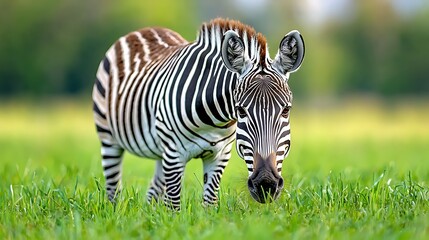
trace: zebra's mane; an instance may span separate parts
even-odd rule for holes
[[[198,34],[198,39],[201,39],[204,34],[208,33],[208,35],[215,33],[219,32],[222,37],[224,33],[229,30],[235,30],[243,40],[246,39],[249,41],[247,46],[251,46],[250,39],[254,39],[256,43],[256,46],[259,50],[259,59],[262,60],[266,59],[267,43],[265,36],[260,33],[256,32],[254,28],[250,26],[235,20],[216,18],[207,23],[203,23],[203,24]],[[246,38],[243,36],[246,35]]]

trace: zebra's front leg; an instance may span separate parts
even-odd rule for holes
[[[147,192],[147,201],[150,203],[154,202],[158,202],[164,195],[165,189],[165,182],[162,164],[162,160],[160,160],[156,162],[156,167],[154,176],[152,180],[149,188]]]
[[[162,166],[165,182],[165,190],[166,188],[164,200],[166,205],[171,208],[178,211],[180,210],[180,199],[182,179],[185,169],[186,161],[183,161],[178,157],[175,158],[164,153],[164,158],[162,161]]]
[[[218,201],[218,192],[222,176],[225,169],[231,156],[231,151],[232,143],[228,143],[224,148],[216,157],[208,159],[203,160],[204,176],[204,184],[203,203],[205,206],[210,205],[216,205]]]

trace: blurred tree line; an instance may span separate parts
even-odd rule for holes
[[[240,8],[227,1],[200,1],[194,0],[172,1],[129,0],[125,1],[102,0],[70,1],[42,0],[38,1],[17,0],[0,2],[0,96],[51,96],[88,94],[91,90],[98,64],[105,52],[118,37],[140,28],[154,25],[168,27],[180,33],[187,39],[192,41],[202,21],[208,21],[211,17],[221,16],[238,19],[251,25],[266,35],[269,40],[271,54],[273,57],[283,33],[297,27],[304,36],[306,44],[306,57],[302,70],[295,75],[300,80],[293,83],[293,90],[313,95],[346,95],[352,93],[372,93],[384,96],[423,95],[429,93],[429,82],[426,78],[429,74],[429,11],[424,9],[406,17],[400,16],[392,7],[389,1],[355,1],[355,15],[343,21],[329,21],[316,28],[307,26],[300,21],[300,11],[294,11],[296,4],[279,1],[272,1],[265,10],[267,14],[239,14],[233,8]]]
[[[359,2],[356,18],[348,24],[341,26],[332,26],[327,32],[331,42],[339,47],[344,54],[344,58],[336,68],[341,69],[340,79],[344,79],[338,85],[338,91],[347,92],[353,91],[374,92],[385,96],[419,94],[429,93],[429,44],[429,11],[421,12],[409,18],[401,18],[393,9],[388,1],[378,1],[366,0]]]
[[[180,14],[187,11],[186,5],[176,1],[124,1],[102,0],[70,1],[44,0],[36,1],[22,0],[0,1],[0,96],[25,96],[29,95],[38,96],[48,96],[73,95],[90,92],[95,78],[95,73],[99,64],[108,48],[121,36],[135,30],[148,26],[156,25],[177,28],[186,36],[195,35],[196,21],[192,14]]]

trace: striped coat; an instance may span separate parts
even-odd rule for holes
[[[122,159],[124,150],[141,157],[157,160],[156,170],[148,191],[148,201],[157,201],[161,197],[174,208],[179,208],[180,202],[181,181],[186,163],[193,158],[202,158],[204,166],[204,203],[216,203],[220,179],[231,155],[231,148],[236,136],[236,124],[239,119],[236,106],[238,85],[244,75],[257,74],[256,69],[271,66],[265,38],[250,27],[235,21],[217,19],[203,25],[199,32],[197,40],[190,43],[173,31],[163,28],[145,28],[122,37],[108,50],[104,59],[99,66],[93,92],[94,118],[101,145],[102,162],[109,199],[113,201],[121,185]],[[290,92],[284,79],[277,73],[280,79],[283,94],[289,102]],[[252,62],[252,68],[246,68],[245,72],[235,70],[248,62]],[[248,164],[250,176],[254,163]],[[235,43],[235,35],[240,37]],[[227,35],[233,31],[234,36]]]

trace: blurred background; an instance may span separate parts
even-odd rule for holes
[[[323,178],[332,171],[344,172],[350,177],[353,169],[357,180],[364,175],[370,180],[374,173],[392,168],[403,177],[411,170],[423,179],[429,179],[429,79],[429,0],[302,0],[298,1],[274,0],[125,0],[121,1],[103,0],[69,1],[45,0],[0,1],[0,162],[5,163],[0,174],[16,184],[22,184],[22,176],[30,176],[33,171],[41,171],[41,175],[61,181],[65,175],[72,182],[79,176],[80,181],[93,182],[91,177],[102,178],[98,142],[92,118],[91,92],[97,68],[107,49],[120,37],[132,31],[149,26],[161,26],[173,29],[190,41],[194,40],[201,23],[217,17],[226,17],[239,20],[252,26],[268,38],[272,58],[284,34],[297,28],[305,39],[306,55],[302,66],[298,72],[292,75],[289,83],[294,94],[294,105],[292,116],[292,149],[283,170],[287,183],[299,182],[303,179],[316,176]],[[142,161],[128,154],[124,169],[129,186],[146,186],[152,174],[153,161]],[[226,173],[225,181],[236,185],[236,178],[245,193],[246,168],[243,161],[239,160],[234,151],[232,165]],[[194,176],[201,177],[201,161],[191,161],[189,180],[199,188]],[[6,180],[5,189],[10,188]]]
[[[307,99],[323,99],[360,95],[388,99],[403,97],[425,97],[429,92],[429,63],[429,2],[425,0],[313,0],[291,1],[263,0],[177,0],[126,0],[122,1],[104,0],[70,1],[43,0],[37,1],[17,0],[0,2],[0,95],[2,99],[29,98],[36,100],[57,97],[72,96],[89,98],[97,66],[105,52],[114,41],[126,33],[148,26],[162,26],[170,28],[183,35],[188,41],[193,41],[201,23],[216,17],[226,17],[239,20],[252,26],[268,38],[272,58],[283,35],[293,29],[298,29],[303,35],[306,45],[305,61],[300,71],[294,75],[290,83],[295,95]]]
[[[9,238],[21,238],[17,231],[31,239],[36,230],[44,238],[78,238],[80,232],[110,238],[112,230],[123,229],[134,239],[141,231],[145,217],[129,221],[109,214],[99,202],[104,181],[100,159],[100,147],[93,121],[91,92],[97,68],[107,49],[121,36],[144,27],[160,26],[172,29],[193,42],[202,23],[217,17],[236,19],[252,26],[267,37],[273,58],[283,35],[294,29],[299,30],[305,39],[306,55],[300,70],[292,75],[289,84],[294,94],[291,118],[292,144],[290,154],[283,164],[284,190],[280,201],[290,207],[271,221],[258,223],[257,229],[252,225],[240,226],[248,221],[219,226],[208,223],[209,231],[198,232],[198,237],[207,237],[207,233],[238,226],[241,232],[256,232],[260,229],[274,229],[273,224],[282,219],[284,227],[275,229],[278,238],[284,238],[283,231],[292,231],[296,239],[313,226],[318,236],[335,236],[337,229],[347,229],[344,236],[369,230],[385,235],[377,238],[415,239],[408,232],[428,232],[427,221],[420,222],[427,214],[427,200],[429,174],[429,0],[115,0],[37,0],[0,0],[0,207],[6,208],[0,216],[0,240],[3,228]],[[265,217],[268,208],[257,205],[251,198],[246,187],[247,167],[234,150],[221,184],[221,199],[236,199],[230,203],[262,210]],[[123,169],[124,189],[142,203],[155,167],[155,161],[146,161],[126,153]],[[202,192],[203,173],[201,161],[190,161],[186,168],[184,190],[184,202],[198,203]],[[151,232],[166,231],[162,221],[147,221]],[[60,235],[64,226],[70,226],[71,235]],[[397,202],[401,202],[396,215],[391,212]],[[187,226],[172,231],[189,233]],[[337,206],[338,201],[338,216],[330,217]],[[94,223],[106,226],[94,231]],[[321,225],[313,224],[315,218],[321,219]],[[415,196],[415,188],[422,192],[422,196]],[[354,205],[353,211],[340,208]],[[243,209],[241,218],[250,216]],[[346,204],[342,199],[357,199]],[[331,189],[345,189],[332,194]],[[407,229],[396,235],[397,229]],[[87,206],[94,211],[83,211]],[[394,195],[380,194],[388,191]]]

